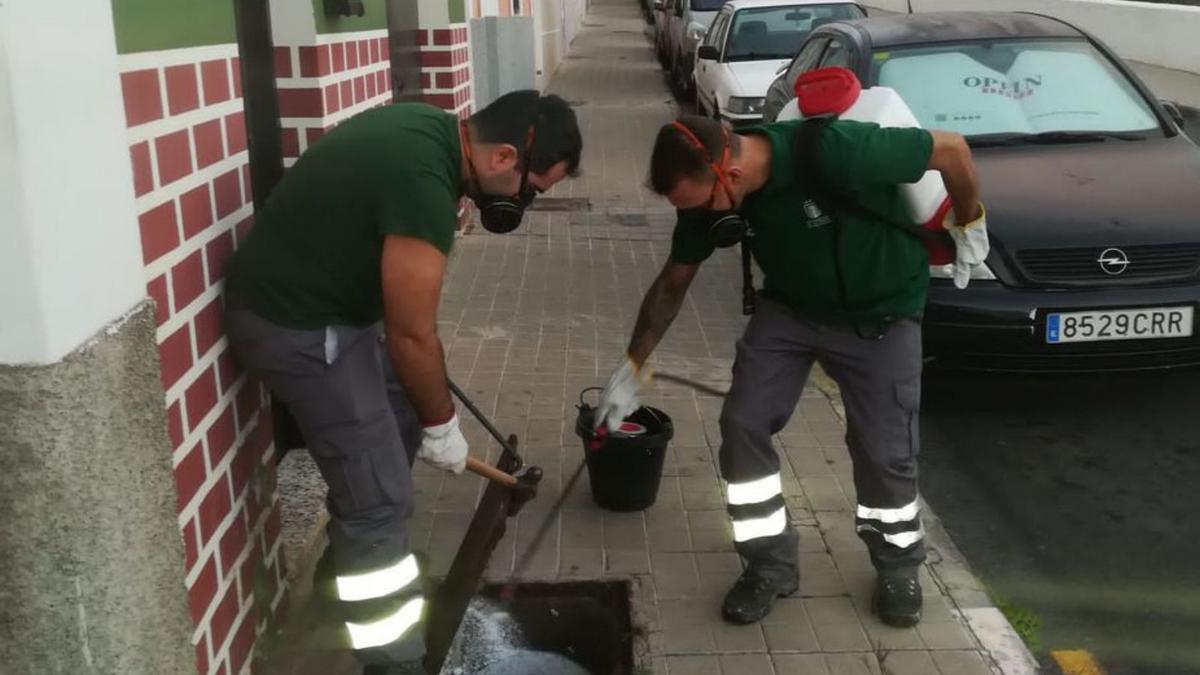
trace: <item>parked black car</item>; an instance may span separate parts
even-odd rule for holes
[[[1054,18],[1022,13],[943,13],[872,18],[825,25],[810,35],[765,102],[770,120],[793,94],[794,78],[807,70],[836,65],[854,70],[865,86],[883,85],[898,90],[924,126],[962,132],[971,143],[982,180],[992,248],[986,267],[965,291],[954,289],[946,268],[930,268],[933,275],[925,318],[926,354],[933,364],[1004,370],[1123,370],[1200,364],[1196,318],[1200,292],[1200,149],[1181,132],[1182,118],[1176,105],[1160,102],[1111,50],[1088,33]]]

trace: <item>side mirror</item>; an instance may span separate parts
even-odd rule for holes
[[[1160,102],[1163,107],[1174,122],[1181,131],[1186,125],[1186,120],[1179,106],[1176,102],[1164,100]]]
[[[699,60],[710,61],[716,61],[720,59],[720,52],[717,47],[710,45],[705,45],[698,48],[697,56]]]

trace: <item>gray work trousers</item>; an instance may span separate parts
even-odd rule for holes
[[[340,609],[350,645],[364,662],[388,664],[418,659],[424,655],[423,628],[419,622],[393,640],[380,644],[399,623],[395,617],[404,605],[410,608],[402,617],[406,623],[420,604],[421,579],[410,579],[416,568],[408,536],[408,521],[414,511],[411,465],[419,446],[422,428],[394,372],[382,343],[382,327],[378,324],[362,328],[334,325],[322,330],[297,330],[275,325],[233,300],[226,315],[226,327],[233,348],[242,365],[263,379],[294,417],[327,486],[328,531]]]
[[[904,319],[891,324],[879,339],[864,339],[849,328],[822,325],[803,318],[777,302],[762,298],[737,348],[732,384],[719,419],[723,437],[719,458],[723,478],[728,482],[729,512],[734,524],[735,547],[750,565],[794,571],[797,559],[796,535],[786,520],[783,497],[779,492],[780,459],[771,438],[785,427],[799,400],[813,363],[818,361],[839,386],[847,415],[846,441],[853,464],[856,493],[856,530],[867,545],[873,565],[881,571],[912,568],[924,561],[925,553],[918,498],[919,408],[922,365],[921,326],[917,319]]]

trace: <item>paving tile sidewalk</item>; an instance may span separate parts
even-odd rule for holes
[[[661,382],[646,391],[642,402],[667,410],[676,426],[657,503],[643,513],[609,514],[592,505],[586,479],[580,480],[524,577],[537,580],[630,579],[635,593],[635,617],[646,629],[637,656],[653,673],[749,675],[975,675],[1032,672],[1024,650],[928,511],[932,551],[923,575],[926,618],[916,629],[898,630],[881,625],[868,609],[874,577],[865,549],[853,531],[854,488],[835,393],[823,386],[809,386],[791,423],[776,439],[783,462],[785,496],[800,532],[801,594],[782,602],[764,623],[736,628],[719,619],[720,598],[740,572],[715,466],[720,399]],[[650,144],[658,127],[678,112],[647,43],[636,0],[594,0],[585,27],[550,89],[576,105],[585,134],[584,177],[557,188],[540,201],[542,210],[529,214],[525,228],[509,236],[468,233],[457,242],[439,319],[451,375],[503,431],[519,434],[525,460],[546,470],[539,499],[526,507],[496,551],[487,576],[504,581],[583,456],[574,432],[575,402],[584,388],[601,385],[623,352],[641,297],[668,254],[674,211],[643,187]],[[738,258],[723,251],[704,266],[680,316],[654,358],[655,369],[725,389],[735,341],[742,330]],[[414,546],[428,553],[433,575],[446,573],[483,486],[475,476],[448,477],[420,465],[416,471],[419,509],[413,527]],[[305,568],[296,564],[293,619],[265,670],[270,673],[357,673],[351,658],[321,650],[317,617],[306,611]],[[475,454],[497,453],[478,424],[468,423],[466,432]]]

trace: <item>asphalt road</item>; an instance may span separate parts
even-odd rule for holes
[[[1018,608],[1020,616],[1042,622],[1034,646],[1039,659],[1048,666],[1050,650],[1089,649],[1111,675],[1200,675],[1200,371],[1178,371],[1104,376],[1084,376],[927,374],[923,418],[923,492],[988,588]]]

